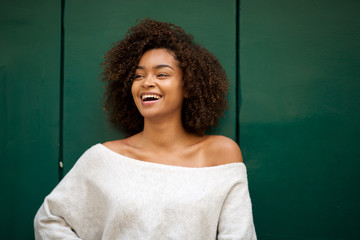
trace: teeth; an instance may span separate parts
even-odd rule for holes
[[[142,100],[150,98],[156,99],[160,99],[161,97],[158,95],[150,94],[146,94],[148,95],[143,95],[141,98]]]

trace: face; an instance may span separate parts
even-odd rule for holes
[[[182,71],[170,50],[164,49],[153,49],[144,53],[139,62],[135,74],[134,81],[132,85],[132,94],[137,108],[144,118],[165,118],[176,117],[181,118],[181,112],[184,96],[182,84]]]

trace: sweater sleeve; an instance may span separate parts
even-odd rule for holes
[[[71,228],[65,219],[52,213],[48,203],[45,201],[40,208],[37,213],[34,220],[35,238],[36,240],[57,239],[65,239],[76,240],[80,239],[76,234]]]
[[[224,202],[220,215],[218,229],[218,240],[255,240],[257,239],[254,225],[253,221],[251,200],[249,194],[248,185],[245,166],[244,168],[244,172],[239,180],[235,182],[235,183],[229,192]]]
[[[35,240],[50,239],[68,239],[72,240],[77,239],[87,238],[88,234],[92,234],[92,236],[96,236],[96,232],[99,228],[98,221],[102,219],[99,209],[101,199],[98,199],[98,191],[94,185],[92,179],[94,178],[91,163],[91,158],[95,158],[88,152],[92,150],[90,148],[77,162],[74,166],[64,178],[45,199],[37,213],[34,220]]]

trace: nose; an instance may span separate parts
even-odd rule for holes
[[[143,87],[146,88],[154,87],[155,85],[155,84],[154,80],[152,76],[146,76],[143,81],[142,84]]]

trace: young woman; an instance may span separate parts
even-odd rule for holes
[[[105,56],[103,79],[107,82],[106,100],[105,107],[113,123],[121,128],[128,134],[127,138],[95,145],[85,152],[72,169],[44,201],[35,218],[35,239],[237,239],[252,240],[256,238],[252,215],[252,208],[248,190],[246,170],[238,145],[230,139],[222,136],[205,135],[205,131],[215,126],[226,107],[226,94],[228,86],[226,75],[218,61],[211,53],[193,42],[192,36],[187,34],[179,27],[172,24],[145,19],[129,30],[125,38],[116,44]]]

